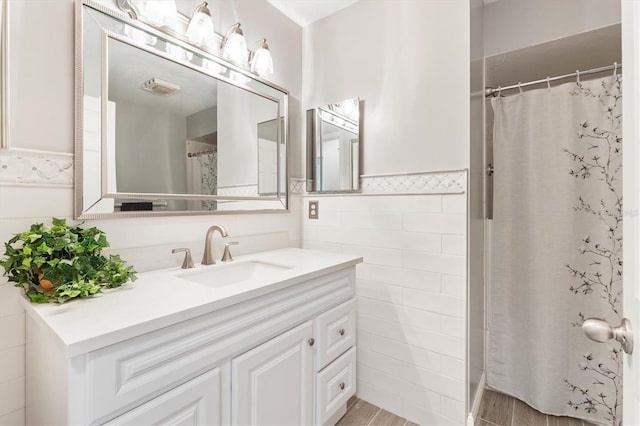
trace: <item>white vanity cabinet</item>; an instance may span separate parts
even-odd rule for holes
[[[92,302],[108,303],[109,296],[56,307],[37,308],[27,304],[27,424],[130,424],[258,425],[262,424],[299,425],[335,423],[344,412],[348,398],[355,394],[355,261],[325,273],[315,273],[301,281],[275,285],[240,301],[225,299],[225,305],[195,316],[192,312],[172,315],[178,319],[144,334],[135,331],[154,325],[148,322],[87,340],[65,345],[55,332],[58,325],[52,323],[76,308],[90,312]],[[113,301],[113,316],[127,315],[129,307],[121,301],[127,296],[121,293],[119,302]],[[131,292],[146,291],[133,285]],[[206,303],[195,311],[209,310]],[[167,318],[156,320],[167,323]]]

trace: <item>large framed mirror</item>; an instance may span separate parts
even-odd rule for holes
[[[82,0],[77,4],[76,85],[76,123],[75,216],[80,219],[131,216],[228,213],[266,211],[288,211],[287,161],[288,95],[287,91],[162,31],[133,20],[123,13],[92,0]]]
[[[354,98],[312,109],[307,111],[307,166],[312,184],[312,192],[360,192],[361,156],[361,140],[360,113],[361,103],[358,98]]]
[[[0,149],[4,148],[8,148],[8,75],[8,6],[9,0],[0,0]]]

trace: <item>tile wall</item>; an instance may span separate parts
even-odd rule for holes
[[[303,246],[307,248],[362,255],[365,262],[357,267],[358,375],[357,396],[418,424],[465,424],[465,395],[466,241],[466,194],[429,193],[413,195],[389,195],[303,196]],[[319,200],[319,220],[306,218],[309,200]]]
[[[25,418],[25,315],[19,301],[20,290],[8,283],[6,277],[0,277],[0,425],[24,425]],[[29,187],[9,186],[5,185],[0,186],[0,242],[4,243],[16,233],[27,229],[32,223],[50,220],[51,216],[62,217],[71,216],[72,190],[68,187],[49,186]],[[4,253],[3,245],[0,249],[0,254]]]

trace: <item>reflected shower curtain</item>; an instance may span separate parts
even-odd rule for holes
[[[192,194],[202,194],[202,172],[200,163],[197,156],[192,156],[186,158],[187,164],[187,193]],[[198,211],[202,209],[202,200],[188,200],[188,209],[191,211]]]
[[[490,387],[518,398],[545,413],[577,417],[606,424],[619,425],[622,421],[622,353],[619,343],[604,344],[589,341],[581,330],[581,323],[588,317],[604,318],[612,325],[620,324],[622,316],[622,180],[621,76],[607,78],[532,91],[491,100],[495,114],[494,131],[494,221],[492,278],[489,301],[489,351],[487,363],[487,382]]]
[[[187,192],[191,194],[217,195],[217,152],[199,152],[187,158]],[[188,202],[189,210],[194,211],[207,210],[212,211],[217,209],[217,201],[213,200],[191,200]]]

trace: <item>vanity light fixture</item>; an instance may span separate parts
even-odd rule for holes
[[[177,9],[175,0],[146,0],[143,11],[141,11],[142,16],[148,20],[153,24],[160,27],[167,27],[175,31],[177,24]]]
[[[186,33],[187,38],[195,45],[202,46],[213,47],[214,43],[214,26],[210,10],[209,10],[207,2],[205,1],[196,8],[189,22]]]
[[[342,102],[343,112],[347,117],[356,121],[359,119],[358,103],[356,99],[346,101]]]
[[[247,63],[247,46],[243,31],[239,22],[230,27],[223,39],[221,46],[223,59],[228,60],[236,65],[243,66]]]
[[[273,62],[269,47],[265,37],[257,42],[251,52],[250,63],[250,70],[262,78],[273,74]]]
[[[233,24],[223,37],[214,32],[214,26],[207,0],[197,6],[187,26],[186,32],[177,32],[178,14],[175,0],[114,0],[119,8],[135,20],[139,20],[183,41],[203,48],[210,53],[218,55],[237,66],[245,68],[249,67],[250,71],[261,77],[265,77],[273,74],[273,61],[270,50],[265,38],[260,39],[249,53],[242,28],[240,23]],[[192,61],[193,53],[167,41],[165,50],[172,56],[181,60]],[[139,43],[155,45],[157,41],[157,37],[149,35],[145,38],[131,27],[126,35]],[[221,73],[227,70],[221,65],[211,67],[209,71]],[[217,36],[221,38],[220,54],[215,45]]]

